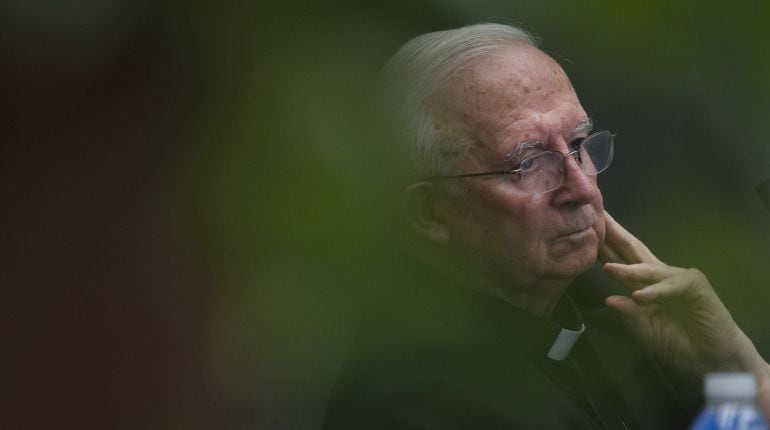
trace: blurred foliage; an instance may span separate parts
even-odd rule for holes
[[[752,188],[770,174],[768,145],[761,143],[768,130],[765,118],[770,95],[770,35],[764,23],[770,16],[768,5],[755,3],[709,9],[693,2],[479,2],[433,1],[389,6],[304,5],[275,17],[278,23],[261,29],[256,51],[243,40],[255,36],[251,29],[236,33],[238,39],[222,48],[253,63],[220,80],[231,124],[222,140],[229,149],[216,151],[206,176],[223,180],[206,189],[203,211],[212,217],[207,224],[219,237],[219,246],[236,246],[241,256],[252,256],[257,276],[233,266],[234,273],[246,273],[231,299],[271,311],[271,343],[258,336],[258,345],[295,343],[316,346],[300,353],[301,363],[265,366],[262,372],[269,380],[279,368],[288,375],[272,382],[291,391],[297,369],[316,368],[315,376],[332,374],[346,347],[344,316],[357,307],[356,294],[368,286],[356,278],[374,275],[370,263],[344,265],[345,260],[357,262],[368,247],[389,247],[388,238],[366,230],[382,228],[384,209],[379,198],[388,184],[367,176],[389,157],[371,146],[383,132],[365,116],[365,97],[372,74],[403,41],[423,32],[487,20],[518,23],[542,38],[542,47],[562,62],[595,123],[618,133],[617,163],[602,179],[607,207],[666,261],[676,265],[698,267],[707,273],[737,319],[765,351],[770,351],[766,311],[770,302],[767,241],[770,219]],[[251,342],[259,324],[228,325],[227,319],[219,330],[234,333],[242,341]],[[291,419],[312,421],[321,415],[321,401],[305,417],[290,412]],[[220,359],[250,361],[228,349],[216,347]],[[242,362],[224,367],[251,373],[255,370]],[[230,29],[241,21],[230,17],[221,20]],[[302,302],[312,303],[310,311],[296,312]],[[299,390],[286,396],[304,399],[307,391]],[[201,121],[204,127],[221,121]],[[240,316],[250,322],[247,309]],[[224,305],[223,314],[234,310]]]
[[[142,91],[147,97],[134,100],[134,108],[150,112],[136,121],[154,124],[119,147],[103,134],[90,135],[91,121],[76,116],[72,142],[91,139],[110,151],[142,149],[140,160],[158,162],[145,186],[164,214],[160,229],[173,226],[183,247],[197,250],[196,258],[181,264],[194,272],[202,260],[210,276],[203,282],[200,306],[205,307],[205,328],[197,335],[204,361],[198,373],[212,399],[211,419],[228,424],[312,428],[322,416],[324,395],[349,343],[346,320],[364,308],[358,308],[400,228],[398,204],[391,204],[399,169],[384,128],[373,119],[368,100],[371,78],[398,46],[416,34],[483,21],[519,24],[542,39],[542,48],[562,63],[596,125],[618,133],[615,165],[600,178],[607,208],[666,262],[703,269],[738,320],[766,355],[770,353],[766,308],[770,302],[770,217],[752,188],[770,176],[767,111],[770,104],[770,4],[763,2],[723,3],[669,2],[436,0],[365,3],[331,2],[216,3],[171,1],[156,3],[112,0],[99,2],[15,2],[0,6],[4,19],[3,51],[16,100],[27,100],[31,105],[74,99],[73,109],[90,99],[89,110],[108,125],[123,111],[110,109],[124,99],[97,98],[77,90],[95,80],[123,88],[119,97]],[[20,121],[19,142],[36,123],[17,106],[8,114]],[[17,80],[36,88],[63,87],[69,90],[29,92]],[[50,117],[69,110],[65,102]]]

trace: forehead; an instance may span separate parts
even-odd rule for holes
[[[450,109],[470,134],[476,144],[492,149],[510,150],[518,141],[536,139],[547,140],[557,133],[568,135],[581,122],[587,118],[566,75],[556,62],[537,48],[526,45],[519,45],[504,48],[478,59],[457,76],[449,94]]]

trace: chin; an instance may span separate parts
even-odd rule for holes
[[[573,278],[578,276],[589,270],[595,264],[598,254],[598,242],[595,241],[580,247],[567,250],[556,250],[562,252],[552,253],[550,260],[551,262],[549,271],[556,276],[566,278]]]
[[[557,267],[553,267],[550,271],[552,276],[557,278],[572,279],[576,278],[586,272],[592,267],[596,260],[595,258],[589,262],[574,262],[574,264],[562,264]]]

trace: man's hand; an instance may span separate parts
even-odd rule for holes
[[[604,271],[611,277],[619,281],[631,291],[631,297],[611,296],[606,298],[605,303],[622,314],[641,341],[662,361],[701,376],[707,372],[733,370],[753,372],[759,385],[759,401],[766,413],[770,412],[770,367],[758,353],[753,344],[737,325],[703,274],[695,269],[686,269],[669,266],[659,260],[645,245],[616,222],[606,211],[606,239],[599,256],[604,263]]]

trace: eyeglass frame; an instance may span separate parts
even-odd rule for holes
[[[609,143],[611,150],[614,149],[614,139],[616,135],[607,130],[603,130],[593,133],[586,137],[578,148],[566,153],[554,150],[546,150],[533,154],[522,159],[512,170],[461,174],[455,175],[435,176],[424,178],[426,180],[456,179],[461,178],[500,175],[508,175],[520,173],[522,170],[521,165],[526,161],[541,156],[546,153],[554,153],[562,156],[563,166],[567,164],[563,159],[571,155],[582,167],[582,161],[578,160],[579,153],[582,147],[583,142],[593,137],[603,133],[610,133]],[[603,169],[592,174],[584,173],[588,176],[595,176],[603,172],[608,168],[612,161],[613,157],[607,165]],[[541,192],[542,194],[551,192],[560,188],[564,182],[564,176],[562,175],[561,183],[556,187],[550,190]]]

